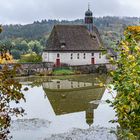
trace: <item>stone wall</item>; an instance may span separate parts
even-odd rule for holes
[[[48,72],[58,68],[58,67],[54,67],[54,64],[52,63],[43,62],[41,63],[20,63],[21,67],[22,68],[18,69],[18,73],[22,75],[32,75],[38,73],[48,73]],[[114,67],[110,64],[95,64],[93,65],[85,65],[71,66],[65,65],[61,67],[59,67],[61,70],[61,68],[63,69],[64,68],[74,70],[80,73],[86,74],[93,73],[107,73],[107,71],[114,69],[116,68]],[[9,68],[11,68],[16,64],[9,64]],[[2,68],[3,66],[4,65],[0,65]]]
[[[70,69],[74,70],[79,71],[82,73],[88,74],[89,73],[107,73],[107,69],[106,65],[102,64],[97,64],[99,65],[88,65],[74,66],[70,66]]]

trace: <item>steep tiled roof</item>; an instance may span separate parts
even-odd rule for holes
[[[100,36],[96,27],[94,25],[94,32],[92,34],[87,30],[86,26],[82,25],[55,25],[47,42],[46,48],[45,51],[91,51],[104,50],[101,40]]]

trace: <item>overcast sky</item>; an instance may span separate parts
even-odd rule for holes
[[[94,16],[98,17],[99,16],[135,16],[140,17],[140,0],[0,0],[0,23],[3,24],[22,24],[31,23],[34,21],[45,19],[66,19],[71,20],[79,18],[84,18],[84,13],[88,6],[88,2],[90,2],[91,7],[90,5],[92,11],[93,11]]]

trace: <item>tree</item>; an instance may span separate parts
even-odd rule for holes
[[[13,58],[11,54],[11,50],[13,46],[13,43],[8,39],[4,39],[6,40],[0,41],[0,53],[1,51],[0,58],[0,63],[4,64],[5,63],[13,63]]]
[[[37,53],[29,53],[31,54],[22,55],[20,61],[20,62],[24,63],[31,62],[35,63],[42,62],[42,57],[41,56],[36,54]]]
[[[18,66],[16,65],[11,69],[9,69],[8,65],[5,64],[0,72],[0,139],[3,140],[8,140],[9,129],[11,120],[11,116],[13,115],[17,116],[24,113],[24,110],[21,108],[14,108],[10,106],[10,102],[11,102],[20,103],[18,102],[22,99],[25,100],[24,96],[21,91],[21,87],[22,87],[20,83],[15,80],[14,78],[16,75],[16,71]],[[9,55],[7,55],[7,53],[6,49],[1,49],[0,54],[1,52],[2,59],[0,60],[0,64],[1,64],[3,59],[7,61],[9,59]],[[0,26],[0,30],[1,32],[1,28]]]
[[[12,44],[10,40],[9,39],[5,39],[1,41],[0,42],[0,46],[5,48],[5,50],[9,50],[10,51],[12,47]]]
[[[22,52],[16,49],[12,49],[11,53],[14,59],[20,59],[20,57],[22,53]]]
[[[16,44],[15,45],[14,49],[21,51],[21,54],[23,54],[27,53],[29,48],[27,42],[25,40],[21,40],[23,41],[19,42]]]
[[[117,120],[118,124],[119,123],[123,133],[126,138],[127,135],[129,139],[140,139],[139,133],[140,131],[140,26],[130,26],[125,30],[124,34],[125,38],[121,42],[119,46],[119,50],[118,50],[120,53],[119,58],[116,62],[112,61],[117,67],[115,71],[111,72],[111,74],[113,78],[113,82],[114,88],[117,92],[117,95],[112,103],[113,106],[116,112]]]
[[[36,40],[34,41],[30,41],[28,44],[31,51],[36,53],[37,54],[41,54],[43,49],[43,47],[40,43],[40,42]]]

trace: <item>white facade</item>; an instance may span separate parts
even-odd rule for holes
[[[94,85],[92,83],[84,82],[71,81],[65,80],[52,80],[52,81],[44,83],[43,84],[43,88],[54,89],[75,89],[77,88],[90,87]]]
[[[43,52],[42,56],[43,62],[53,62],[54,64],[58,63],[58,60],[60,64],[76,65],[83,65],[98,64],[103,64],[108,63],[108,59],[106,58],[106,54],[105,54],[101,52]]]

